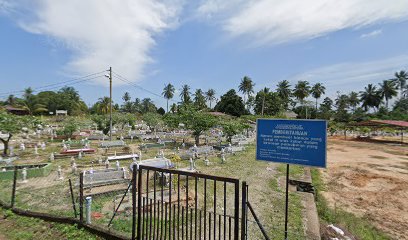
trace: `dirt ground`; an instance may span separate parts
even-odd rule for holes
[[[353,140],[344,140],[337,138],[330,138],[328,146],[328,160],[327,169],[321,171],[324,180],[327,185],[327,191],[322,193],[332,207],[341,207],[342,209],[370,220],[378,228],[387,233],[394,239],[408,239],[408,145],[404,145],[388,143],[370,142],[361,142]]]

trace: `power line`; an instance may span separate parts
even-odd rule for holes
[[[80,77],[61,82],[57,83],[50,84],[34,88],[32,92],[36,92],[40,90],[48,90],[55,89],[61,87],[61,85],[66,85],[64,86],[70,85],[74,85],[80,83],[98,78],[104,75],[96,75],[99,74],[103,73],[106,71],[103,71],[99,72]],[[22,93],[25,91],[23,90],[15,90],[17,91],[13,91],[0,93],[0,96],[6,96],[11,94]]]
[[[127,83],[127,84],[146,92],[153,95],[164,99],[167,100],[166,98],[165,98],[161,95],[151,91],[145,88],[144,88],[137,84],[132,82],[126,78],[115,72],[112,73],[116,76],[114,77],[116,77],[123,82]],[[175,103],[177,103],[178,102],[172,99],[168,99],[171,101]]]

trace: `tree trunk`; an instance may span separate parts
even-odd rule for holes
[[[317,110],[318,102],[317,104],[318,98],[316,98],[316,106],[315,109],[317,114]]]
[[[167,114],[169,112],[168,105],[168,98],[167,101]]]
[[[0,140],[3,144],[4,145],[3,154],[1,155],[6,156],[7,156],[7,152],[9,147],[9,142],[12,136],[12,134],[9,134],[9,136],[7,140],[6,140],[2,138],[0,138]]]
[[[199,143],[199,139],[200,135],[195,135],[195,143],[198,147]]]

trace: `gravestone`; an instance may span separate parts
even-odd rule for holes
[[[209,163],[208,156],[206,155],[204,160],[205,166],[209,166]]]
[[[106,169],[109,169],[110,165],[108,158],[105,162],[105,165]]]
[[[120,165],[119,161],[116,161],[116,169],[119,170],[120,169]]]
[[[57,180],[63,180],[62,171],[61,166],[58,166],[57,173]]]
[[[22,171],[22,183],[27,183],[28,182],[27,179],[27,169],[24,167]]]
[[[77,173],[77,164],[74,162],[72,165],[71,170],[72,168],[72,173],[75,174]]]

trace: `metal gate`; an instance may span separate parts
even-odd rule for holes
[[[240,206],[239,179],[213,176],[188,171],[172,170],[140,165],[138,169],[134,168],[132,184],[133,216],[132,239],[187,239],[191,240],[204,239],[231,239],[238,240],[240,235],[239,229],[241,218],[241,238],[245,233],[245,215],[246,211],[242,211],[242,219],[239,215]],[[243,191],[241,206],[246,210],[246,191]]]

